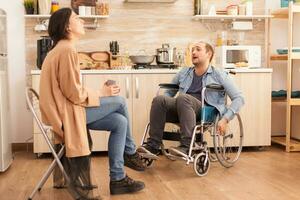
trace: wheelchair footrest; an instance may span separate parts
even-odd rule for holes
[[[164,132],[163,135],[163,140],[178,141],[180,141],[181,137],[181,134],[177,132]]]
[[[166,130],[163,134],[163,140],[176,141],[180,141],[181,139],[181,133],[177,132],[166,132]],[[201,142],[202,140],[202,134],[196,134],[196,142]]]

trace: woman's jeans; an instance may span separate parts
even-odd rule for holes
[[[127,106],[124,98],[119,96],[114,96],[110,97],[100,97],[100,107],[92,107],[86,108],[87,122],[87,127],[92,130],[103,130],[111,132],[109,138],[108,147],[108,151],[110,171],[110,178],[112,181],[119,180],[123,179],[125,177],[124,166],[124,153],[131,155],[135,153],[135,145],[131,135],[129,116]]]

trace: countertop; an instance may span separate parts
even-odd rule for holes
[[[81,70],[81,74],[85,75],[86,74],[169,74],[176,73],[181,70],[179,69],[139,69],[137,70],[133,69],[130,69],[126,70]],[[227,71],[232,71],[238,73],[272,73],[272,68],[254,68],[250,69],[246,68],[240,68],[236,69],[224,69]],[[31,70],[31,75],[39,75],[41,72],[42,71],[37,69],[35,70]]]

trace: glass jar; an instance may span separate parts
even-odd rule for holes
[[[96,6],[95,11],[96,15],[109,15],[109,1],[99,0],[101,1],[97,1],[96,4]]]
[[[53,13],[59,9],[59,5],[58,1],[52,1],[51,6],[51,13]]]
[[[227,41],[227,32],[225,31],[220,31],[222,32],[218,32],[217,35],[216,46],[219,46],[226,45]]]

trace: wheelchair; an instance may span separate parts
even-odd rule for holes
[[[162,141],[161,150],[162,154],[171,160],[184,160],[188,166],[188,164],[193,163],[194,172],[199,176],[204,176],[208,173],[210,166],[210,162],[214,162],[218,161],[223,167],[229,168],[233,166],[235,162],[237,162],[242,151],[243,141],[244,136],[242,120],[239,114],[235,114],[235,118],[230,121],[226,131],[224,134],[220,134],[217,130],[217,124],[221,117],[217,109],[201,101],[200,121],[198,120],[195,127],[194,127],[191,141],[188,153],[186,156],[177,156],[170,153],[168,149],[165,148]],[[163,140],[176,141],[180,141],[180,131],[167,131],[165,130],[163,134]],[[225,92],[223,87],[221,85],[211,84],[203,88],[201,92],[203,98],[207,92]],[[157,93],[158,96],[161,89],[172,90],[177,93],[179,89],[179,86],[174,84],[160,84]],[[142,140],[140,145],[144,145],[150,128],[150,122],[146,126]],[[154,159],[147,158],[142,156],[143,161],[148,168],[154,163]],[[209,142],[203,139],[208,136]],[[227,95],[225,93],[225,103],[227,99]]]

